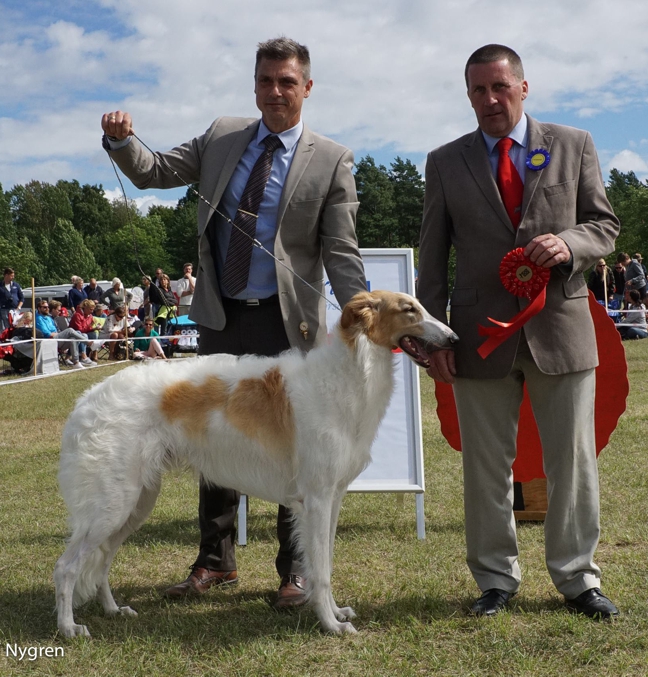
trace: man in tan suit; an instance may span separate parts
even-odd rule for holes
[[[200,325],[200,354],[218,353],[275,355],[293,346],[307,352],[326,336],[326,301],[317,292],[324,294],[324,266],[339,304],[345,304],[354,294],[365,289],[366,283],[355,235],[355,218],[358,205],[352,168],[353,158],[351,151],[309,130],[301,121],[302,102],[311,94],[309,49],[285,37],[259,44],[255,70],[256,103],[262,118],[218,118],[204,134],[168,152],[152,154],[131,136],[131,115],[117,111],[103,116],[104,144],[125,174],[140,188],[182,186],[172,169],[187,183],[199,182],[199,192],[222,213],[244,228],[315,289],[309,287],[260,249],[245,248],[249,241],[202,200],[198,210],[199,267],[189,317]],[[200,552],[188,578],[165,592],[172,599],[202,592],[213,586],[237,582],[234,542],[238,492],[201,483],[199,512],[201,535]],[[296,606],[306,601],[296,553],[292,551],[290,511],[280,505],[278,520],[280,548],[276,564],[281,579],[277,607]]]
[[[453,383],[462,440],[468,566],[483,594],[470,609],[476,615],[493,615],[505,607],[520,583],[513,501],[512,464],[515,458],[518,415],[526,382],[542,441],[549,503],[545,526],[547,566],[555,586],[564,595],[568,609],[594,617],[610,618],[619,614],[615,606],[600,591],[600,571],[593,559],[599,536],[598,482],[594,433],[595,368],[599,362],[583,272],[612,250],[620,226],[607,200],[594,145],[588,132],[557,125],[540,123],[522,112],[528,89],[520,59],[514,51],[501,45],[488,45],[476,51],[467,62],[465,73],[469,99],[476,113],[479,129],[431,152],[427,160],[425,209],[420,243],[419,296],[425,307],[437,318],[445,321],[448,296],[448,258],[451,245],[456,250],[456,273],[451,298],[450,324],[461,340],[454,351],[434,352],[428,374],[439,381]],[[521,246],[534,264],[551,270],[545,308],[484,359],[476,352],[485,339],[478,334],[478,325],[492,326],[487,317],[506,322],[530,303],[507,292],[499,278],[500,261],[508,252]],[[506,192],[518,183],[517,199]]]

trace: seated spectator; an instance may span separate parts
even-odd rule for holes
[[[19,310],[22,308],[24,299],[22,290],[19,284],[15,280],[15,271],[8,267],[4,269],[4,280],[2,285],[0,285],[0,333],[11,325],[10,315],[11,311]]]
[[[628,309],[625,313],[625,317],[622,321],[622,326],[617,327],[621,335],[622,339],[627,340],[648,338],[648,328],[646,318],[646,309],[641,300],[640,292],[636,290],[628,290],[629,302]]]
[[[610,269],[608,268],[604,259],[599,259],[594,270],[590,273],[587,285],[592,292],[597,300],[605,303],[613,298],[615,284],[613,275]]]
[[[98,333],[94,328],[94,320],[93,313],[95,306],[95,302],[89,299],[86,299],[80,303],[70,321],[70,327],[86,335],[89,339],[94,340],[98,338]],[[79,344],[80,362],[87,366],[96,366],[96,355],[97,351],[91,351],[86,358],[87,346],[84,342]]]
[[[87,299],[87,295],[84,289],[84,280],[80,277],[74,276],[73,286],[68,293],[69,307],[74,314],[79,304],[84,300]]]
[[[49,304],[47,300],[40,300],[38,307],[38,311],[36,319],[36,329],[41,332],[44,338],[61,339],[74,339],[69,344],[71,359],[64,362],[75,369],[83,369],[84,367],[79,361],[79,341],[87,341],[87,336],[73,329],[69,328],[59,331],[55,322],[49,314]]]
[[[97,283],[96,278],[91,278],[88,285],[85,286],[84,289],[87,298],[95,302],[96,303],[100,303],[103,293],[103,289]]]
[[[93,312],[93,328],[95,332],[100,333],[102,327],[105,322],[107,315],[108,309],[106,305],[100,303],[96,303]]]
[[[57,327],[58,331],[62,331],[69,327],[69,321],[68,316],[63,314],[64,307],[63,309],[62,303],[56,300],[50,300],[49,302],[50,316],[54,321]]]
[[[101,299],[102,302],[107,304],[110,310],[114,313],[118,306],[128,306],[132,298],[132,294],[125,290],[119,278],[115,277],[111,282],[112,288],[104,293]]]
[[[115,308],[115,312],[107,317],[104,323],[99,336],[99,340],[114,339],[126,339],[125,323],[129,322],[127,315],[126,308],[123,304]],[[115,354],[117,342],[114,340],[109,343],[109,359],[113,360],[116,359]],[[129,326],[128,332],[130,336],[131,330]]]
[[[137,329],[134,335],[134,339],[135,357],[164,359],[168,359],[156,338],[160,335],[153,329],[154,325],[153,320],[147,318],[141,327]]]
[[[170,278],[163,272],[159,279],[160,284],[157,290],[158,291],[159,309],[155,318],[155,323],[160,327],[160,335],[165,336],[167,321],[177,316],[177,299],[170,287]],[[149,288],[151,294],[153,293],[152,288]]]
[[[4,330],[0,334],[0,341],[4,342],[29,340],[33,338],[32,313],[28,311],[20,316],[12,326]],[[33,358],[25,354],[16,346],[3,344],[0,348],[0,357],[9,363],[13,372],[20,375],[25,374],[31,371],[33,363]]]

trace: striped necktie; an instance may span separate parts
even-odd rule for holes
[[[277,135],[269,135],[262,141],[266,147],[253,167],[240,200],[234,222],[231,233],[221,281],[226,290],[231,296],[235,296],[245,289],[248,281],[253,244],[252,240],[255,236],[259,208],[261,204],[267,182],[271,172],[274,151],[284,145]]]

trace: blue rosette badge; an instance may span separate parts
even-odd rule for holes
[[[540,148],[531,151],[526,158],[526,165],[530,170],[537,171],[544,169],[549,163],[551,158],[550,154],[547,150]]]

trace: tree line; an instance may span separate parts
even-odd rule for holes
[[[172,278],[181,276],[184,262],[197,262],[196,222],[198,198],[189,188],[176,207],[153,206],[146,216],[141,215],[133,202],[120,199],[108,200],[102,186],[62,180],[54,184],[32,181],[24,185],[17,185],[5,192],[0,184],[0,266],[14,268],[18,282],[26,286],[34,276],[37,286],[68,283],[72,274],[85,278],[111,279],[117,275],[128,287],[137,284],[141,276],[139,265],[150,276],[157,267],[162,267]],[[368,155],[357,162],[355,176],[359,202],[357,233],[360,246],[370,248],[397,247],[418,247],[425,185],[416,167],[410,160],[397,157],[388,167],[377,165],[373,157]],[[606,188],[609,199],[622,224],[616,251],[648,253],[648,182],[641,182],[633,172],[622,173],[613,168]]]

